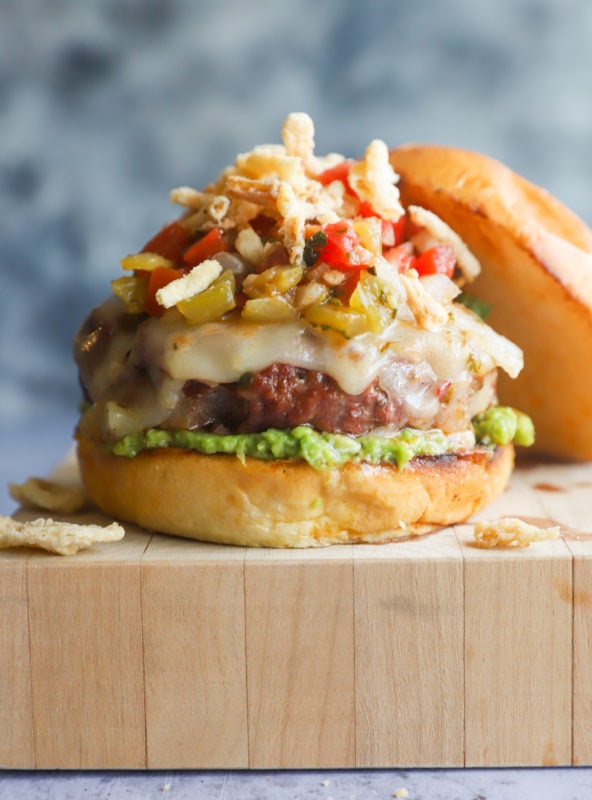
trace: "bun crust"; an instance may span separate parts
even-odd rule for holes
[[[104,453],[100,445],[79,435],[78,456],[82,480],[92,500],[102,511],[121,520],[135,523],[147,529],[205,541],[251,546],[304,548],[338,543],[385,542],[431,532],[443,526],[461,522],[491,502],[506,486],[513,468],[514,456],[512,445],[489,451],[482,447],[461,455],[415,458],[402,471],[391,465],[348,464],[340,470],[315,470],[304,462],[246,460],[244,464],[234,456],[201,454],[173,448],[145,451],[131,459]]]
[[[499,388],[500,402],[517,407],[532,416],[538,436],[533,450],[569,459],[592,460],[592,374],[588,367],[592,362],[592,232],[584,222],[543,189],[527,181],[496,161],[480,154],[442,146],[407,145],[391,151],[391,163],[399,175],[402,203],[420,205],[436,213],[459,234],[481,263],[482,273],[468,290],[493,306],[486,322],[523,349],[526,365],[517,380],[500,375]]]

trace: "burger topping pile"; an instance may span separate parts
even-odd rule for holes
[[[122,259],[123,274],[112,282],[112,296],[90,314],[75,339],[75,354],[88,407],[80,428],[120,455],[132,455],[147,447],[180,446],[268,458],[304,458],[317,467],[352,459],[404,463],[417,452],[433,454],[475,445],[475,429],[484,443],[531,442],[533,426],[520,413],[496,407],[496,371],[499,366],[514,378],[522,368],[522,352],[466,307],[463,286],[477,275],[480,267],[461,239],[437,215],[417,206],[402,207],[386,144],[373,140],[360,161],[336,155],[315,156],[313,122],[305,113],[289,114],[282,129],[283,145],[261,146],[239,157],[204,192],[181,186],[170,197],[184,208],[181,216],[158,232],[140,251]]]

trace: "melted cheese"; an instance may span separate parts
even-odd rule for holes
[[[388,332],[379,337],[367,334],[348,341],[337,334],[331,337],[322,332],[317,333],[301,318],[286,323],[260,324],[243,321],[222,321],[191,327],[185,324],[174,314],[165,319],[149,320],[142,328],[140,346],[143,358],[150,363],[156,362],[175,381],[198,380],[208,383],[229,383],[238,381],[245,373],[263,370],[275,361],[331,375],[344,391],[354,395],[364,391],[377,375],[383,365],[393,358],[386,350]]]
[[[438,331],[426,331],[404,321],[396,321],[380,335],[364,334],[349,340],[314,329],[301,319],[283,323],[260,324],[238,320],[220,321],[189,327],[175,312],[158,319],[149,320],[142,326],[137,347],[140,361],[151,364],[181,386],[184,381],[193,380],[214,384],[237,382],[245,373],[261,371],[276,361],[330,375],[346,393],[353,395],[362,393],[393,360],[402,359],[416,364],[427,362],[440,379],[466,380],[471,352],[466,336],[452,324]],[[484,352],[479,364],[484,373],[496,365]]]

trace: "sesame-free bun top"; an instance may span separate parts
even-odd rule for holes
[[[480,447],[463,453],[413,458],[403,470],[389,464],[377,465],[350,462],[338,469],[316,470],[304,461],[264,461],[247,457],[244,462],[229,454],[206,455],[177,448],[146,450],[131,458],[106,454],[101,444],[78,434],[78,456],[82,479],[88,494],[101,510],[117,519],[135,523],[147,529],[205,541],[236,545],[299,548],[361,542],[378,543],[429,533],[443,526],[461,522],[490,503],[505,489],[513,468],[514,452],[512,445],[491,449]]]
[[[399,184],[403,205],[418,204],[441,216],[462,238],[481,264],[481,275],[466,289],[492,305],[487,323],[517,344],[524,352],[525,367],[517,379],[510,381],[500,374],[499,389],[500,402],[520,408],[533,418],[537,435],[534,450],[559,457],[578,460],[592,460],[592,308],[592,232],[586,224],[548,192],[522,178],[506,166],[479,153],[442,146],[409,144],[390,151],[391,163],[401,179]]]

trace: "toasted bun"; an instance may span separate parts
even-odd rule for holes
[[[547,192],[524,179],[496,161],[477,153],[440,146],[407,145],[390,152],[392,165],[401,178],[400,186],[403,203],[420,205],[436,213],[460,235],[481,263],[482,273],[469,290],[493,306],[486,322],[524,349],[525,366],[519,377],[511,381],[501,374],[499,388],[500,401],[526,411],[534,420],[537,436],[535,450],[568,459],[592,460],[592,321],[592,232],[587,225]]]
[[[414,458],[406,468],[351,463],[339,470],[315,470],[305,462],[268,462],[247,458],[244,464],[235,456],[201,454],[173,448],[145,451],[133,458],[105,454],[100,445],[82,437],[78,440],[78,455],[82,480],[90,496],[100,509],[119,520],[133,522],[147,529],[207,541],[238,545],[274,547],[312,547],[337,543],[384,542],[428,533],[440,527],[462,521],[492,501],[505,488],[513,467],[513,448],[476,449],[466,454]]]

